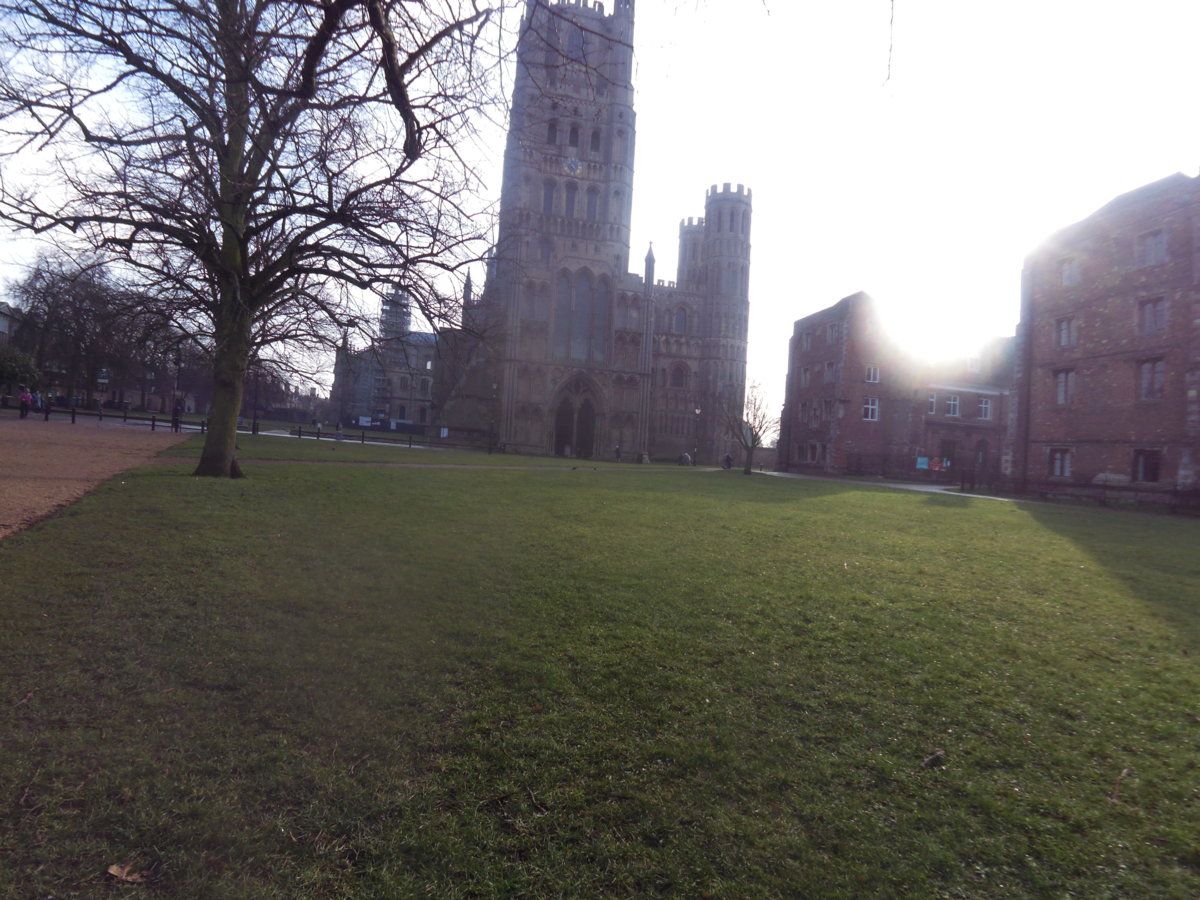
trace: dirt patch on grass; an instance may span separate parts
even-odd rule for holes
[[[79,498],[101,482],[124,470],[146,462],[164,449],[187,439],[188,434],[175,434],[89,420],[73,425],[64,421],[46,423],[39,418],[20,419],[4,415],[0,420],[0,539],[43,518],[55,510]]]

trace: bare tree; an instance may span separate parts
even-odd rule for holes
[[[779,418],[770,411],[760,386],[752,382],[747,388],[743,404],[739,404],[736,396],[727,394],[722,397],[721,414],[729,435],[740,443],[744,453],[743,474],[752,475],[754,453],[778,432]]]
[[[21,187],[8,177],[0,185],[0,219],[35,233],[52,233],[112,260],[174,330],[194,336],[211,350],[214,384],[209,430],[196,475],[239,475],[234,443],[247,366],[279,343],[314,346],[335,344],[342,330],[360,325],[361,298],[404,284],[425,317],[435,325],[456,321],[458,292],[446,280],[478,254],[481,226],[472,216],[476,183],[460,152],[478,113],[496,100],[490,78],[500,46],[498,7],[474,0],[179,0],[0,0],[3,57],[0,66],[0,151],[22,161],[52,158],[42,179]]]

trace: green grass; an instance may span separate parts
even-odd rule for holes
[[[100,893],[107,864],[130,862],[151,875],[151,891],[181,896],[634,895],[1196,896],[1200,891],[1200,781],[1196,697],[1200,695],[1200,522],[1133,513],[993,502],[668,468],[563,472],[250,465],[245,481],[196,480],[164,465],[122,476],[54,518],[0,544],[5,629],[0,634],[0,694],[9,712],[0,754],[0,893],[34,896]],[[947,753],[944,766],[921,767],[937,748]]]
[[[386,463],[420,465],[585,468],[609,468],[618,464],[604,460],[583,460],[501,453],[489,454],[485,451],[441,449],[420,447],[409,448],[405,445],[382,445],[362,444],[348,437],[340,442],[330,439],[314,440],[242,434],[238,436],[238,457],[240,461],[254,460],[349,463]],[[204,439],[198,435],[166,452],[165,456],[199,458]]]

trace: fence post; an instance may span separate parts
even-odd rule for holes
[[[44,405],[44,421],[49,421],[50,416],[51,412],[51,405],[48,401]]]
[[[151,421],[151,430],[154,431],[156,430],[156,416],[152,414]]]
[[[360,444],[364,444],[365,446],[365,431],[360,431]]]
[[[98,422],[102,422],[103,418],[103,409],[102,404],[98,409]]]
[[[298,424],[297,429],[297,437],[301,439],[303,435],[302,430],[302,425]]]
[[[76,424],[76,408],[72,406],[71,411],[71,424]]]
[[[411,449],[412,447],[412,437],[411,432],[408,437],[408,448]]]

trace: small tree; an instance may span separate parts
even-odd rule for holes
[[[727,394],[723,397],[721,412],[729,435],[739,442],[744,452],[744,475],[752,474],[754,452],[778,431],[779,418],[772,414],[758,384],[753,382],[747,389],[743,403],[739,404],[736,396]]]
[[[0,389],[21,384],[33,385],[39,380],[40,376],[32,358],[27,354],[8,344],[0,344]]]

